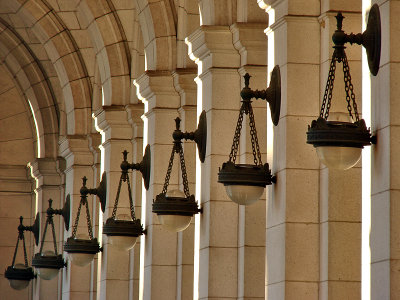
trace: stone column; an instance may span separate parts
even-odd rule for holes
[[[371,200],[371,232],[370,236],[371,262],[371,299],[375,300],[398,299],[400,295],[400,267],[400,226],[399,222],[400,208],[399,204],[400,194],[399,154],[400,148],[400,119],[398,114],[400,107],[398,96],[400,92],[399,88],[400,65],[399,60],[400,54],[399,41],[397,35],[399,24],[400,2],[394,1],[379,2],[380,8],[382,32],[382,48],[379,72],[376,77],[371,77],[372,85],[371,95],[372,99],[372,130],[377,136],[377,144],[372,147],[371,182],[372,193]]]
[[[198,115],[204,109],[207,114],[208,131],[205,163],[201,165],[201,171],[196,178],[196,198],[201,204],[203,212],[196,220],[196,228],[194,299],[219,299],[238,298],[238,234],[239,210],[238,205],[230,200],[226,194],[224,186],[217,182],[219,169],[228,159],[240,107],[240,76],[238,72],[240,65],[240,57],[233,45],[232,34],[228,26],[201,26],[188,37],[186,41],[189,47],[189,56],[198,64],[197,89],[197,107]]]
[[[239,236],[238,245],[239,249],[238,256],[238,299],[264,299],[265,291],[265,247],[266,225],[266,200],[264,195],[256,203],[248,206],[239,206]],[[268,24],[262,23],[237,23],[231,26],[234,45],[240,54],[241,62],[241,67],[238,71],[242,77],[247,73],[251,74],[250,87],[254,90],[258,89],[260,90],[268,88],[267,79],[268,74],[267,65],[268,42],[264,32]],[[262,155],[263,163],[267,162],[267,108],[266,101],[260,99],[256,100],[254,99],[252,103],[260,148]],[[253,156],[250,135],[249,118],[244,114],[243,126],[246,130],[242,132],[240,144],[240,163],[253,164]],[[242,79],[240,87],[244,88],[244,82]]]
[[[0,291],[10,299],[32,299],[32,286],[35,285],[35,280],[32,280],[30,285],[26,289],[19,291],[12,289],[9,285],[9,281],[4,277],[4,273],[7,267],[11,265],[18,236],[19,216],[25,217],[23,221],[25,226],[32,225],[36,212],[36,207],[35,198],[33,193],[34,187],[31,182],[31,179],[25,166],[17,165],[0,165],[0,222],[1,228],[6,228],[9,230],[4,230],[0,236]],[[33,236],[30,232],[26,232],[25,235],[28,260],[30,266],[34,248],[34,240]],[[24,264],[24,260],[22,243],[20,241],[15,264],[21,263]]]
[[[71,225],[69,230],[64,236],[64,243],[72,233],[72,227],[74,224],[80,199],[80,189],[82,186],[82,177],[87,176],[87,188],[98,187],[99,177],[98,171],[95,167],[97,163],[96,158],[92,151],[93,147],[90,138],[86,136],[69,136],[60,142],[59,152],[61,156],[65,158],[66,162],[65,177],[65,195],[70,194],[71,200]],[[97,257],[96,255],[94,260],[90,265],[83,267],[75,266],[69,260],[67,267],[63,269],[62,296],[62,300],[83,300],[96,299]],[[97,216],[100,211],[100,206],[96,196],[89,196],[88,200],[93,228],[93,235],[97,236],[98,232],[96,222]],[[78,228],[77,234],[87,234],[86,213],[82,210]],[[65,258],[69,255],[64,252]]]
[[[320,61],[320,26],[318,22],[320,11],[320,1],[275,1],[272,7],[259,0],[259,5],[268,10],[270,26],[266,31],[269,44],[268,66],[280,65],[282,92],[282,101],[279,126],[274,127],[273,172],[277,177],[277,183],[270,189],[271,195],[267,202],[266,299],[271,300],[308,299],[306,300],[318,299],[319,265],[320,246],[319,229],[319,161],[313,147],[305,143],[307,127],[319,113]]]
[[[132,151],[132,126],[128,122],[128,115],[124,106],[115,105],[106,107],[95,113],[95,117],[96,127],[102,135],[102,142],[101,146],[103,169],[107,176],[107,199],[106,210],[103,215],[102,223],[105,223],[108,218],[111,217],[116,196],[121,173],[120,165],[123,159],[122,153],[125,149],[129,152],[128,157],[128,161],[132,163],[133,154]],[[98,284],[100,292],[97,298],[102,300],[111,298],[128,299],[129,293],[130,261],[130,253],[127,251],[121,251],[109,243],[108,239],[106,235],[102,235],[102,241],[103,251],[101,254],[101,275]],[[116,218],[124,214],[130,216],[130,208],[127,183],[123,182],[121,187]],[[131,186],[134,192],[136,186],[131,178]],[[137,162],[135,157],[135,163]]]
[[[321,163],[320,169],[320,270],[319,299],[361,299],[361,162],[354,167],[345,171],[329,169]],[[343,30],[347,33],[352,32],[356,33],[361,32],[361,1],[352,1],[337,6],[329,1],[323,1],[321,15],[319,19],[321,26],[321,51],[320,104],[323,97],[333,51],[332,35],[337,28],[336,15],[338,10],[352,13],[344,13]],[[361,79],[361,45],[346,46],[346,51],[359,112],[361,113],[362,96]],[[335,80],[332,100],[331,115],[336,112],[342,112],[344,116],[348,116],[346,97],[344,85],[343,64],[337,62]]]
[[[192,218],[192,222],[190,226],[182,232],[178,233],[177,274],[177,300],[185,300],[193,299],[193,282],[194,242],[195,218]],[[181,104],[179,111],[180,118],[182,119],[181,126],[182,131],[192,132],[196,130],[197,126],[197,108],[196,110],[197,95],[196,84],[194,80],[196,73],[196,69],[178,69],[173,74],[175,87],[180,96]],[[196,165],[196,145],[194,141],[183,141],[184,154],[190,193],[195,195]],[[180,189],[183,190],[182,173],[179,171],[179,179]]]
[[[141,118],[145,109],[142,103],[128,105],[125,108],[128,114],[128,121],[132,128],[132,158],[134,162],[140,162],[143,157],[143,121]],[[134,248],[130,251],[129,266],[129,300],[139,300],[139,289],[140,267],[140,253],[141,245],[140,243],[141,239],[138,239]],[[133,172],[132,177],[133,196],[136,217],[141,220],[142,206],[141,207],[143,190],[142,181],[142,176],[140,172]]]
[[[178,234],[167,231],[160,225],[156,215],[152,213],[152,201],[162,190],[172,148],[172,134],[175,129],[174,119],[178,116],[177,110],[180,106],[180,98],[174,87],[171,71],[147,71],[134,81],[139,99],[143,102],[145,107],[144,122],[144,144],[150,144],[151,150],[151,179],[149,188],[142,200],[142,222],[147,230],[147,234],[142,236],[141,243],[140,281],[139,294],[140,299],[157,299],[175,300],[177,296],[177,246]],[[177,188],[179,163],[175,159],[170,181],[169,189]]]
[[[38,158],[28,164],[31,174],[35,181],[36,208],[40,215],[41,224],[40,229],[40,237],[39,246],[35,248],[33,255],[39,252],[41,243],[43,239],[43,232],[47,217],[47,209],[49,204],[48,200],[53,199],[52,206],[55,210],[63,208],[65,201],[62,184],[63,184],[63,172],[65,169],[65,163],[64,159],[55,160],[50,158]],[[62,275],[64,271],[60,270],[58,276],[51,280],[43,280],[38,276],[34,283],[34,288],[33,299],[37,299],[45,297],[51,299],[57,299],[58,295],[61,290]],[[62,254],[66,261],[66,254],[63,253],[63,238],[65,231],[64,221],[62,216],[54,215],[55,235],[58,254]],[[43,251],[54,251],[52,229],[50,225],[47,229],[46,238],[44,244]]]

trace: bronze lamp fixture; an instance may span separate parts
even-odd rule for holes
[[[127,153],[126,149],[123,153],[123,160],[120,166],[121,168],[121,175],[114,205],[111,217],[107,219],[106,223],[103,226],[103,234],[107,235],[110,241],[110,244],[114,245],[117,249],[126,251],[134,247],[139,236],[145,233],[140,220],[136,218],[133,204],[131,188],[128,171],[131,170],[136,170],[141,172],[146,190],[149,188],[151,164],[151,154],[150,147],[148,144],[145,149],[145,153],[141,162],[136,164],[128,163],[127,158],[128,151]],[[122,182],[126,182],[127,184],[130,206],[130,216],[126,215],[116,215]]]
[[[102,211],[104,212],[106,203],[107,182],[105,173],[103,173],[102,179],[98,187],[93,189],[88,189],[86,186],[87,177],[82,177],[83,185],[80,190],[81,197],[73,229],[72,236],[68,238],[66,243],[64,245],[64,251],[68,253],[73,264],[80,266],[85,266],[91,262],[95,256],[101,249],[97,239],[93,237],[93,234],[88,204],[87,195],[90,194],[97,195],[100,201]],[[77,229],[82,206],[86,206],[86,217],[88,232],[89,236],[83,235],[77,235]]]
[[[5,274],[5,278],[7,278],[11,287],[16,290],[21,290],[27,287],[32,279],[35,278],[35,275],[32,268],[28,264],[24,231],[31,231],[34,235],[35,240],[35,244],[38,245],[39,240],[39,236],[40,218],[39,213],[37,213],[33,226],[23,226],[23,216],[20,217],[20,223],[18,227],[18,236],[16,245],[11,265],[6,268]],[[21,239],[23,244],[24,264],[19,263],[15,263],[17,255],[19,242]]]
[[[275,177],[271,175],[271,171],[268,163],[263,164],[261,158],[261,152],[259,146],[251,98],[260,98],[266,100],[270,105],[272,121],[275,126],[279,123],[281,100],[281,79],[279,66],[275,66],[272,72],[271,77],[270,86],[265,90],[260,91],[258,90],[254,91],[249,88],[250,75],[248,73],[244,75],[245,86],[241,92],[242,104],[240,110],[232,145],[229,160],[223,164],[218,174],[218,182],[224,184],[227,194],[232,201],[241,205],[248,205],[257,201],[263,193],[266,186],[275,182]],[[254,164],[236,164],[236,158],[238,152],[244,114],[248,115],[249,119],[251,140],[254,160]]]
[[[190,224],[193,215],[202,212],[195,199],[195,196],[190,194],[187,177],[186,167],[182,145],[182,139],[195,141],[197,145],[199,157],[201,162],[204,162],[206,153],[207,133],[207,126],[206,113],[204,110],[200,116],[197,130],[193,132],[182,132],[180,129],[180,123],[181,119],[179,117],[175,119],[176,125],[176,129],[173,133],[173,137],[174,143],[162,192],[156,196],[156,198],[153,202],[152,211],[157,214],[160,222],[166,230],[177,232],[185,230]],[[184,191],[177,189],[168,191],[169,182],[174,160],[175,153],[179,154],[181,167]]]
[[[381,46],[381,33],[380,14],[378,5],[374,4],[371,8],[369,13],[367,29],[361,34],[346,34],[342,29],[342,23],[344,18],[340,12],[336,15],[337,23],[337,28],[332,37],[334,44],[334,50],[332,58],[327,82],[321,107],[319,119],[312,121],[307,133],[307,143],[312,144],[316,149],[318,155],[322,163],[328,167],[333,169],[344,170],[351,168],[358,162],[361,156],[361,151],[363,147],[376,143],[376,138],[371,136],[370,129],[366,127],[365,121],[359,117],[353,86],[351,79],[350,70],[344,46],[346,43],[363,45],[366,49],[370,71],[374,76],[378,74],[379,69]],[[347,114],[333,113],[330,114],[330,110],[335,77],[336,63],[343,63],[343,68],[348,115],[344,118],[342,117]]]

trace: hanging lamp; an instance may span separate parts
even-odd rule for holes
[[[376,76],[379,70],[381,46],[381,33],[380,14],[378,5],[374,4],[371,8],[369,13],[367,29],[362,33],[346,35],[342,29],[343,16],[341,12],[336,15],[337,23],[337,28],[332,37],[334,44],[334,50],[332,58],[327,82],[321,107],[319,119],[312,121],[307,133],[307,143],[311,144],[315,147],[320,160],[325,165],[329,168],[341,170],[345,170],[354,166],[359,160],[361,156],[361,151],[363,147],[376,143],[376,137],[371,136],[370,129],[366,127],[365,121],[359,117],[347,58],[344,44],[346,43],[363,45],[366,49],[369,67],[372,75]],[[335,77],[336,63],[343,63],[344,78],[348,116],[343,118],[346,114],[336,113],[330,113],[331,103]]]
[[[21,290],[27,287],[32,279],[35,278],[35,275],[32,268],[28,264],[24,231],[31,231],[34,235],[36,245],[38,245],[39,240],[39,236],[40,218],[39,213],[37,213],[33,226],[23,226],[23,218],[24,217],[20,216],[20,223],[18,227],[18,236],[16,245],[11,265],[7,267],[4,275],[9,281],[10,287],[16,290]],[[23,243],[24,259],[24,264],[19,263],[15,264],[18,248],[19,242],[21,239]]]
[[[207,131],[207,123],[205,110],[200,115],[197,131],[193,132],[182,132],[180,129],[180,123],[181,119],[179,117],[175,119],[176,125],[176,129],[173,133],[173,137],[174,143],[162,192],[156,196],[156,198],[153,202],[152,211],[158,215],[158,218],[163,227],[169,231],[176,232],[185,230],[190,224],[193,215],[202,212],[195,199],[195,196],[190,194],[187,177],[186,167],[182,145],[182,139],[195,141],[197,145],[200,161],[204,162],[206,153]],[[175,153],[179,154],[181,167],[184,191],[177,189],[168,191],[169,181],[173,165],[174,157]]]
[[[136,219],[132,197],[132,193],[130,183],[128,171],[130,170],[136,170],[141,172],[146,190],[148,190],[149,186],[151,165],[151,156],[150,147],[148,144],[145,149],[145,153],[141,163],[132,164],[127,161],[127,153],[126,149],[123,153],[123,160],[120,166],[121,168],[121,175],[114,205],[111,217],[107,219],[106,223],[103,226],[103,234],[107,235],[111,244],[121,251],[126,251],[134,247],[139,236],[145,233],[141,223],[140,219]],[[126,182],[127,184],[130,206],[130,217],[127,215],[116,215],[122,182]]]
[[[45,280],[50,280],[57,276],[59,269],[64,268],[66,265],[62,256],[62,254],[58,254],[53,215],[61,215],[64,220],[65,228],[68,232],[69,227],[70,215],[70,199],[69,195],[68,195],[65,203],[63,209],[53,209],[52,204],[53,200],[51,199],[48,200],[49,206],[46,212],[47,216],[46,223],[43,233],[42,238],[40,249],[38,253],[36,253],[32,260],[32,265],[38,272],[39,277]],[[52,235],[53,241],[54,251],[49,250],[43,251],[44,244],[47,231],[48,225],[50,225],[52,230]]]
[[[244,77],[245,85],[241,92],[242,104],[240,110],[231,150],[228,161],[223,164],[218,174],[218,182],[223,183],[227,194],[231,200],[240,205],[248,205],[257,201],[263,193],[266,186],[275,182],[275,177],[271,175],[271,171],[268,163],[263,164],[261,158],[253,110],[251,103],[252,98],[267,100],[270,106],[272,121],[276,127],[279,123],[281,100],[281,79],[279,66],[275,66],[272,72],[271,77],[270,86],[265,90],[258,90],[254,91],[249,88],[250,75],[247,72]],[[254,160],[254,164],[236,164],[236,158],[238,152],[244,114],[248,115],[249,119],[251,140]]]
[[[83,185],[80,190],[81,197],[73,229],[72,236],[68,238],[66,243],[64,245],[64,251],[68,253],[73,264],[80,266],[85,266],[91,262],[94,258],[94,257],[101,249],[97,239],[93,237],[93,234],[87,197],[88,194],[97,195],[100,201],[102,210],[104,213],[106,202],[107,181],[105,172],[103,174],[102,179],[98,187],[93,189],[88,189],[86,186],[87,177],[82,177]],[[86,216],[88,232],[88,235],[78,235],[76,234],[82,206],[86,206]]]

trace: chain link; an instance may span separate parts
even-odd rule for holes
[[[128,190],[130,205],[130,209],[132,220],[135,220],[136,219],[134,209],[133,201],[132,197],[132,193],[130,183],[129,175],[127,174],[126,178],[127,182]]]
[[[25,266],[28,267],[28,263],[27,254],[26,247],[25,238],[23,234],[22,236],[23,244],[24,256]]]
[[[55,255],[58,255],[57,246],[56,241],[55,228],[53,220],[53,217],[52,219],[51,217],[50,222],[52,229],[53,240]]]
[[[182,146],[181,146],[179,150],[180,160],[182,175],[183,180],[184,192],[186,197],[190,197],[190,195],[188,183],[187,174],[184,157]]]
[[[327,83],[324,94],[323,101],[321,106],[320,117],[323,118],[328,119],[329,115],[329,111],[331,106],[332,93],[334,85],[336,66],[337,59],[336,56],[336,50],[335,50],[331,61],[328,78]]]
[[[166,195],[168,187],[171,173],[173,164],[174,157],[176,150],[176,145],[174,142],[174,146],[173,146],[170,158],[166,175],[162,192],[162,194]]]
[[[15,264],[15,261],[18,249],[19,242],[20,238],[20,235],[18,235],[17,241],[14,253],[12,262],[12,266],[16,265]]]
[[[353,105],[354,113],[357,122],[358,120],[359,122],[359,116],[355,99],[355,93],[354,95],[353,85],[351,81],[351,78],[350,71],[346,54],[344,52],[343,61],[343,65],[344,79],[346,95],[347,107],[350,117],[353,118],[352,113],[352,108],[350,102],[351,101]]]
[[[76,237],[76,233],[78,225],[80,214],[83,200],[81,199],[83,198],[81,198],[77,213],[77,218],[76,216],[75,222],[73,228],[72,237],[74,238]]]
[[[240,109],[239,116],[237,123],[236,130],[235,128],[235,133],[231,150],[229,157],[229,161],[235,163],[236,161],[237,154],[239,145],[241,132],[243,120],[243,115],[245,111],[245,104],[243,101]]]
[[[121,188],[122,182],[124,177],[124,173],[122,173],[120,177],[120,179],[118,187],[115,201],[112,213],[112,219],[114,219],[115,220],[117,209],[119,199]]]
[[[91,240],[93,240],[93,235],[91,222],[90,218],[90,214],[89,210],[88,203],[87,199],[85,197],[86,213],[87,221],[88,231],[90,239]]]
[[[253,110],[251,105],[249,105],[249,114],[250,132],[252,145],[252,149],[254,158],[254,162],[256,166],[257,165],[261,166],[262,164],[261,156],[261,152],[259,148],[259,144],[257,134],[255,123],[255,120]]]
[[[39,252],[40,253],[42,253],[43,248],[44,244],[45,237],[47,232],[48,222],[48,220],[46,220],[45,228],[44,229],[42,239],[41,246]]]

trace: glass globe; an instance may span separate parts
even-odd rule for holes
[[[109,241],[111,245],[112,245],[117,249],[123,251],[127,251],[133,248],[135,245],[137,241],[137,237],[131,236],[108,236]],[[132,221],[132,219],[129,215],[125,214],[118,214],[115,219],[118,220],[128,221]]]
[[[59,270],[54,268],[46,268],[40,267],[42,268],[36,268],[39,276],[43,279],[46,280],[50,280],[57,276]],[[47,250],[47,251],[42,252],[41,256],[49,257],[54,256],[54,257],[56,256],[54,251]]]
[[[16,290],[21,290],[25,288],[29,285],[29,280],[23,280],[9,279],[9,281],[10,287]],[[14,269],[27,269],[27,267],[23,264],[15,264],[14,267]]]
[[[192,217],[193,216],[172,215],[174,214],[170,215],[158,215],[159,222],[163,225],[166,230],[174,232],[179,232],[185,230],[190,224]],[[185,198],[186,198],[184,192],[178,189],[174,189],[176,190],[171,190],[166,193],[166,197]]]
[[[84,266],[88,265],[94,258],[95,254],[89,253],[69,253],[69,255],[71,262],[75,265],[83,267]],[[86,234],[78,234],[75,239],[88,240],[90,239],[88,235]]]
[[[349,169],[358,163],[361,156],[362,148],[346,147],[325,146],[321,146],[316,148],[317,153],[319,158],[323,164],[329,168],[340,170],[345,170]]]
[[[349,169],[358,163],[359,159],[360,160],[362,148],[347,147],[325,146],[321,146],[316,148],[317,154],[320,160],[323,164],[329,168],[339,170],[345,170]],[[340,112],[331,112],[328,117],[328,121],[332,121],[347,122],[352,123],[353,121],[348,113]]]
[[[234,202],[241,205],[249,205],[255,202],[261,197],[263,193],[265,188],[261,186],[236,185],[225,185],[226,192],[230,199]]]

